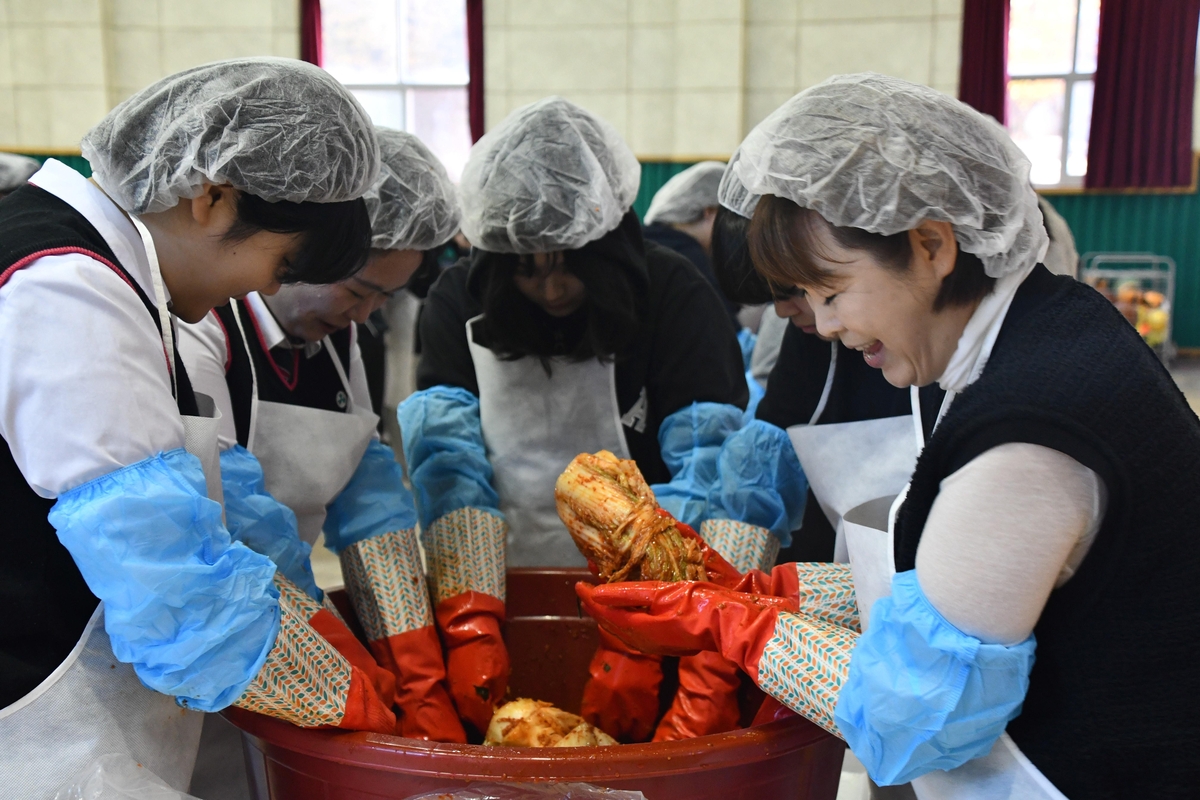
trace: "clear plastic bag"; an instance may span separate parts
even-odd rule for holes
[[[150,770],[139,764],[127,754],[113,753],[98,758],[82,770],[55,794],[54,800],[200,800],[193,796],[173,789]]]
[[[641,792],[608,789],[584,783],[532,784],[473,783],[465,787],[434,792],[413,796],[408,800],[647,800]]]

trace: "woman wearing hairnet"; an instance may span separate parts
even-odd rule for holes
[[[0,715],[6,793],[24,798],[50,797],[60,784],[100,754],[125,752],[179,789],[187,788],[203,715],[234,703],[306,725],[392,730],[395,719],[367,680],[279,596],[272,561],[233,541],[222,521],[214,420],[201,417],[210,403],[194,392],[174,347],[173,314],[192,323],[233,296],[276,290],[281,283],[337,281],[361,267],[369,249],[369,221],[361,197],[378,174],[378,146],[366,115],[348,92],[319,69],[290,59],[248,59],[209,64],[168,77],[125,100],[85,136],[81,148],[95,171],[90,182],[53,159],[0,206],[0,343],[0,429],[5,443],[3,492],[13,551],[4,563],[3,710]]]
[[[461,183],[464,233],[475,248],[470,259],[446,270],[431,291],[420,324],[419,392],[401,404],[399,419],[435,593],[435,613],[447,647],[447,672],[452,694],[463,717],[482,731],[505,690],[508,661],[498,631],[504,608],[504,566],[582,566],[585,562],[556,514],[554,482],[576,454],[606,449],[634,460],[680,518],[699,526],[707,474],[722,438],[739,425],[747,394],[736,337],[710,284],[680,256],[644,242],[631,208],[640,178],[640,165],[611,126],[568,101],[550,97],[517,110],[473,147]],[[603,684],[592,683],[584,714],[623,739],[649,737],[657,714],[658,665],[647,660],[637,681],[626,681],[618,698],[601,697]],[[660,738],[690,735],[687,726],[736,726],[736,704],[705,703],[724,696],[737,671],[721,663],[709,676],[724,688],[698,688],[693,706],[676,708],[659,729]],[[600,655],[592,675],[628,678]]]
[[[227,527],[233,538],[266,555],[317,605],[324,600],[308,564],[310,548],[324,527],[326,545],[340,555],[348,590],[377,660],[389,672],[381,691],[400,708],[397,733],[409,737],[464,743],[465,735],[443,685],[444,666],[427,593],[421,566],[412,500],[392,451],[379,442],[354,326],[403,288],[422,261],[423,251],[447,241],[458,230],[457,194],[441,163],[413,134],[377,127],[382,157],[380,176],[365,198],[371,219],[372,251],[363,270],[333,285],[291,285],[268,297],[255,292],[215,310],[195,325],[182,326],[180,352],[198,390],[212,396],[223,415],[219,435]],[[336,624],[336,620],[322,615],[313,624]]]
[[[1029,162],[998,124],[946,95],[896,79],[867,74],[837,77],[796,96],[756,128],[734,156],[721,200],[752,218],[750,242],[756,266],[771,280],[804,289],[823,335],[836,336],[899,387],[939,383],[947,394],[905,493],[850,512],[858,529],[849,537],[853,584],[836,565],[783,565],[770,574],[747,575],[742,588],[777,596],[757,601],[700,584],[630,584],[581,589],[589,609],[609,629],[657,653],[715,649],[737,659],[766,692],[844,738],[878,784],[912,783],[920,798],[1182,797],[1194,792],[1195,743],[1200,736],[1200,681],[1191,655],[1200,626],[1197,471],[1200,467],[1200,423],[1159,361],[1122,317],[1094,290],[1039,266],[1047,239],[1028,178]],[[852,598],[866,630],[858,634]]]
[[[788,431],[803,461],[809,490],[800,528],[780,553],[779,561],[847,561],[848,556],[841,524],[842,515],[862,502],[901,491],[913,469],[915,453],[909,389],[892,386],[880,371],[866,363],[859,352],[834,338],[819,335],[814,312],[802,290],[772,284],[754,270],[747,239],[751,220],[723,207],[714,224],[714,264],[727,294],[747,303],[773,302],[774,312],[768,316],[782,322],[784,329],[764,397],[755,410],[755,418]],[[934,382],[920,389],[923,425],[931,430],[945,392]],[[848,437],[826,436],[826,431],[846,432]],[[822,451],[809,456],[810,442]],[[854,443],[863,445],[856,453]]]

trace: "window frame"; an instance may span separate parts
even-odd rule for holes
[[[1013,75],[1005,68],[1005,102],[1007,103],[1009,83],[1013,81],[1060,80],[1065,81],[1065,93],[1062,118],[1062,142],[1060,154],[1060,175],[1059,182],[1052,184],[1039,184],[1037,190],[1072,189],[1083,188],[1086,178],[1086,170],[1083,175],[1073,176],[1067,174],[1067,157],[1070,140],[1070,124],[1075,84],[1085,82],[1092,82],[1094,89],[1095,72],[1078,73],[1080,27],[1083,0],[1075,0],[1075,20],[1072,47],[1072,60],[1071,71],[1067,73],[1054,73]],[[1089,151],[1090,149],[1090,119],[1089,121]]]

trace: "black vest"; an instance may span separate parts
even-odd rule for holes
[[[1110,495],[1102,527],[1076,575],[1052,594],[1035,629],[1038,650],[1023,711],[1007,728],[1017,745],[1060,791],[1072,799],[1195,797],[1200,748],[1200,518],[1200,422],[1160,362],[1113,306],[1093,289],[1038,267],[1018,291],[984,372],[955,401],[918,460],[907,501],[899,512],[895,533],[896,569],[912,570],[922,530],[942,480],[985,450],[1007,442],[1035,443],[1063,452],[1099,474]]]
[[[237,439],[243,447],[247,446],[251,421],[254,377],[258,383],[258,399],[268,401],[344,413],[349,409],[349,398],[328,349],[324,347],[310,358],[305,355],[303,349],[276,348],[274,353],[269,352],[259,334],[252,314],[243,301],[235,301],[215,310],[224,329],[229,349],[226,367],[226,381],[230,392]],[[330,335],[336,354],[348,376],[350,367],[351,329],[347,327]],[[246,337],[244,342],[234,317],[235,309]]]
[[[68,551],[63,547],[46,517],[55,501],[37,496],[20,473],[7,443],[0,439],[0,509],[0,541],[5,551],[0,563],[0,668],[0,707],[8,706],[29,692],[58,667],[75,646],[98,602],[88,588]],[[16,271],[29,266],[42,256],[73,252],[81,252],[106,263],[136,292],[158,327],[160,318],[154,305],[121,265],[103,237],[84,217],[64,201],[35,186],[25,186],[0,202],[0,286]],[[196,401],[181,360],[174,354],[180,413],[196,416]]]

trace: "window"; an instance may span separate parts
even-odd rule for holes
[[[1087,168],[1087,156],[1098,45],[1100,0],[1011,0],[1006,97],[1007,126],[1015,141],[1032,161],[1031,181],[1039,187],[1081,187]]]
[[[467,86],[466,3],[443,0],[322,0],[322,43],[324,67],[354,93],[377,125],[409,131],[423,140],[445,165],[452,179],[458,181],[471,145],[468,112]]]

